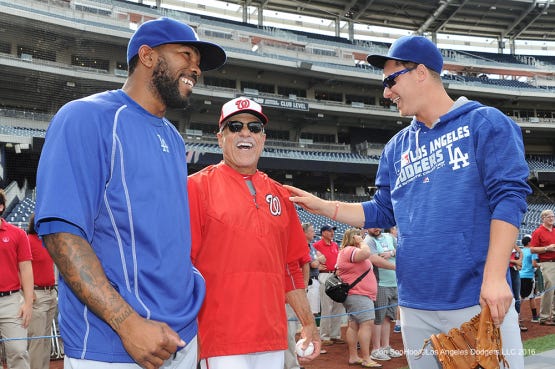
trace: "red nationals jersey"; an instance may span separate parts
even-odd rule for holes
[[[287,349],[287,330],[285,308],[285,291],[305,287],[299,262],[307,253],[305,237],[294,205],[289,201],[289,192],[278,183],[259,171],[250,177],[255,191],[249,190],[243,175],[223,163],[206,168],[190,176],[188,182],[192,239],[192,260],[206,280],[206,298],[199,315],[199,340],[202,358]]]

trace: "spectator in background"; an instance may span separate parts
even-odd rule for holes
[[[301,337],[305,338],[304,349],[312,342],[315,350],[311,356],[300,358],[298,362],[308,362],[319,355],[321,343],[316,325],[308,301],[299,260],[308,255],[306,240],[295,208],[288,198],[288,192],[278,183],[256,168],[263,149],[266,136],[264,130],[268,120],[259,103],[244,97],[239,97],[229,101],[222,106],[217,139],[223,153],[223,162],[209,166],[189,177],[188,182],[191,218],[192,260],[206,280],[207,291],[206,300],[199,315],[200,368],[221,369],[237,368],[246,369],[284,369],[284,351],[287,347],[287,324],[284,301],[291,305],[302,326]]]
[[[394,227],[386,228],[384,229],[383,233],[387,233],[391,235],[395,240],[396,243],[397,241],[398,235],[398,231],[396,226],[392,226]]]
[[[320,310],[321,309],[320,298],[319,268],[326,263],[325,256],[315,249],[312,244],[315,234],[314,226],[310,223],[303,223],[302,226],[308,244],[310,256],[311,257],[309,278],[307,290],[307,296],[313,315],[319,324],[320,318]],[[320,354],[325,354],[328,352],[321,347]]]
[[[401,333],[400,316],[400,311],[399,306],[397,306],[395,323],[393,331],[395,333]],[[384,233],[389,233],[394,238],[395,242],[395,244],[397,244],[397,240],[398,230],[396,226],[392,226],[394,227],[384,229]]]
[[[351,284],[360,277],[365,275],[356,285],[349,290],[347,298],[343,304],[349,317],[346,337],[349,353],[349,365],[359,364],[365,367],[378,368],[383,366],[371,359],[370,352],[370,345],[373,321],[375,317],[374,302],[377,292],[377,284],[370,260],[370,249],[361,236],[360,230],[355,228],[345,230],[337,260],[337,274],[343,282]],[[357,342],[360,346],[360,356],[358,355]]]
[[[312,313],[316,317],[320,315],[320,302],[319,287],[320,285],[318,281],[319,271],[320,266],[325,263],[325,257],[313,247],[312,242],[314,239],[315,233],[314,226],[310,223],[302,223],[302,227],[305,234],[311,260],[309,264],[310,269],[309,272],[309,279],[307,289],[307,295],[311,308]]]
[[[27,337],[27,329],[32,318],[33,302],[33,275],[31,262],[32,256],[28,238],[23,230],[0,218],[0,338],[16,338]],[[31,369],[26,340],[18,340],[9,340],[4,342],[7,366],[10,369]],[[0,189],[0,217],[6,209],[6,196],[4,190]]]
[[[521,268],[522,263],[520,250],[516,243],[511,254],[509,262],[509,272],[511,280],[511,286],[514,298],[515,298],[515,310],[520,317],[520,308],[521,304],[520,297],[520,290],[521,288],[519,271]],[[519,319],[519,327],[522,332],[527,331],[528,328],[521,324]]]
[[[552,313],[553,309],[553,299],[555,284],[555,232],[553,228],[555,221],[554,211],[550,209],[546,209],[541,212],[541,219],[542,223],[532,234],[532,238],[530,242],[530,249],[532,253],[538,254],[539,261],[544,283],[544,293],[541,300],[540,317],[539,325],[544,325],[555,326]]]
[[[320,262],[318,255],[319,252],[313,247],[312,243],[315,234],[314,227],[311,223],[302,223],[302,226],[306,239],[308,245],[309,253],[311,260],[309,264],[309,279],[307,287],[307,296],[312,312],[315,317],[319,316],[320,310],[319,284],[318,279]],[[323,254],[320,258],[325,261]]]
[[[394,102],[402,116],[413,116],[411,124],[400,131],[385,145],[376,176],[377,190],[372,200],[361,203],[327,201],[292,186],[286,186],[291,192],[291,200],[312,212],[359,228],[399,226],[399,245],[396,260],[396,267],[405,353],[410,369],[435,369],[441,365],[429,349],[420,357],[423,342],[433,334],[446,333],[479,313],[482,306],[489,305],[494,324],[499,325],[507,360],[511,368],[524,367],[522,344],[514,302],[508,279],[507,265],[527,206],[525,197],[531,192],[527,182],[529,169],[526,163],[520,127],[498,110],[461,97],[454,101],[447,93],[442,81],[443,57],[437,46],[424,36],[404,36],[394,41],[386,55],[368,55],[369,64],[384,69],[384,97]]]
[[[55,284],[54,263],[47,250],[38,236],[35,230],[34,223],[34,214],[32,214],[29,220],[27,232],[32,254],[32,266],[34,282],[34,292],[35,296],[33,304],[33,315],[28,330],[28,337],[51,336],[52,323],[57,310],[57,292]],[[49,369],[50,365],[51,347],[51,338],[41,338],[39,339],[32,339],[28,342],[28,346],[31,368],[36,369]]]
[[[122,89],[104,92],[67,103],[54,117],[48,129],[37,172],[37,200],[35,214],[36,229],[61,273],[59,284],[60,329],[64,344],[64,368],[96,369],[113,367],[182,369],[197,368],[197,315],[204,298],[206,283],[190,261],[190,225],[187,186],[186,148],[182,137],[173,124],[163,116],[168,108],[185,109],[202,72],[220,67],[226,60],[225,52],[217,45],[200,41],[194,29],[179,21],[163,17],[142,23],[131,37],[127,48],[128,76]]]
[[[370,248],[371,254],[370,259],[373,265],[378,266],[378,287],[377,298],[375,303],[376,309],[376,316],[372,326],[372,350],[371,355],[372,359],[385,361],[402,356],[402,354],[390,346],[391,322],[396,320],[397,307],[398,303],[397,282],[395,272],[396,263],[395,260],[397,240],[388,233],[382,233],[380,228],[369,228],[368,233],[364,241]]]
[[[538,266],[537,261],[539,255],[531,253],[529,243],[531,240],[531,235],[527,234],[522,237],[521,242],[523,246],[521,250],[521,255],[522,265],[519,273],[521,284],[520,294],[521,300],[528,299],[530,308],[532,315],[532,322],[539,322],[539,318],[536,306],[536,300],[534,294],[534,282],[535,270]]]
[[[341,338],[341,319],[340,315],[345,312],[344,308],[342,304],[334,301],[325,294],[325,282],[331,276],[335,269],[340,246],[334,240],[334,233],[337,228],[327,224],[320,228],[321,239],[313,244],[313,247],[325,257],[325,261],[320,267],[319,274],[320,292],[321,310],[320,333],[323,346],[331,345],[335,343],[345,343]]]

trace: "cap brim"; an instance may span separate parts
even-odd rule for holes
[[[267,116],[257,111],[248,109],[244,109],[244,110],[237,111],[232,113],[220,120],[219,125],[221,128],[222,123],[232,117],[239,114],[248,113],[254,115],[259,118],[261,122],[265,125],[267,124],[268,120]]]
[[[368,55],[367,58],[368,63],[378,68],[383,69],[386,62],[389,60],[406,61],[398,58],[390,57],[389,57],[381,55]]]
[[[198,49],[201,57],[201,61],[199,66],[202,71],[206,71],[216,69],[220,67],[225,64],[227,57],[225,51],[219,46],[215,44],[203,41],[183,41],[184,44],[190,44]]]

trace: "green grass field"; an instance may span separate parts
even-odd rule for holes
[[[541,337],[534,338],[523,342],[525,356],[537,354],[546,351],[555,349],[555,334],[552,334]]]

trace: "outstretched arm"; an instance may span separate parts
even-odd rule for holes
[[[185,342],[166,323],[148,320],[140,316],[122,297],[112,286],[106,276],[99,260],[89,243],[81,237],[68,233],[56,233],[43,236],[44,243],[66,282],[78,298],[94,313],[112,327],[120,337],[125,348],[131,357],[143,368],[152,369],[161,367],[166,359],[176,352],[178,346],[184,346]]]
[[[356,227],[364,227],[365,216],[361,203],[348,203],[336,201],[330,201],[321,199],[305,191],[295,187],[287,185],[283,185],[291,194],[290,200],[299,205],[308,211],[315,214],[322,215],[331,219]]]

